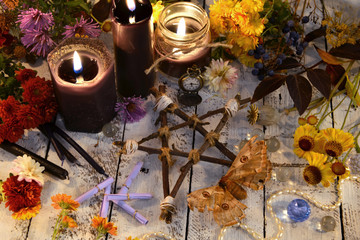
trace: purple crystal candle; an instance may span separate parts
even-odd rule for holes
[[[65,126],[69,131],[89,132],[93,133],[100,132],[104,124],[112,120],[115,115],[114,107],[116,102],[116,94],[114,76],[114,65],[111,55],[103,43],[99,39],[70,38],[65,40],[61,43],[49,54],[47,58],[51,74],[56,98],[59,105],[61,115],[64,116]],[[80,56],[81,68],[76,68],[73,63],[75,50]]]
[[[111,13],[112,17],[112,27],[115,57],[117,92],[121,95],[126,97],[139,96],[146,97],[149,93],[149,89],[154,85],[155,75],[153,71],[147,76],[144,71],[152,65],[154,60],[153,43],[153,35],[152,6],[148,0],[114,0]]]

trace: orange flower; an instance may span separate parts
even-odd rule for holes
[[[41,203],[39,202],[40,203],[32,207],[28,207],[20,209],[18,212],[14,212],[12,215],[13,218],[19,220],[24,220],[29,219],[35,216],[38,214],[41,207]]]
[[[76,211],[76,210],[80,205],[79,203],[71,199],[71,196],[64,194],[56,194],[56,195],[51,197],[53,204],[50,204],[56,209],[64,209],[72,211]]]
[[[63,218],[61,223],[64,228],[74,228],[78,226],[76,222],[75,223],[74,219],[68,216],[64,216],[64,218]]]
[[[117,227],[111,222],[107,222],[107,218],[100,217],[99,215],[97,216],[95,216],[92,220],[92,222],[91,226],[95,228],[98,232],[99,234],[104,235],[107,233],[108,233],[115,236],[117,235]]]

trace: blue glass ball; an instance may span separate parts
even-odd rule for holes
[[[311,211],[311,209],[309,205],[305,200],[301,199],[293,199],[295,200],[291,201],[287,208],[287,211],[290,218],[291,219],[296,222],[302,222],[308,219],[310,215]]]

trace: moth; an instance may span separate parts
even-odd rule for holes
[[[272,167],[270,162],[267,157],[267,153],[266,146],[264,141],[255,141],[256,137],[252,137],[240,151],[228,171],[220,180],[216,186],[214,186],[197,190],[189,194],[187,200],[189,208],[193,211],[196,207],[199,212],[203,212],[207,206],[208,211],[212,211],[215,220],[219,225],[230,226],[235,224],[245,217],[244,210],[248,207],[239,201],[244,199],[247,197],[247,193],[243,186],[256,190],[262,189],[266,181],[270,180]]]

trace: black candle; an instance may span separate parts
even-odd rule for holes
[[[68,176],[68,171],[64,169],[47,160],[32,152],[14,143],[11,143],[7,141],[4,141],[1,145],[0,143],[0,148],[1,148],[17,156],[22,156],[25,154],[29,156],[41,165],[45,167],[45,172],[47,172],[61,179],[66,179]]]
[[[144,97],[149,94],[149,90],[154,84],[155,74],[153,71],[147,76],[144,71],[152,65],[154,60],[153,43],[153,35],[152,6],[148,0],[113,0],[112,19],[113,26],[112,26],[116,67],[116,74],[117,90],[120,95],[128,97],[134,96],[140,96]]]

